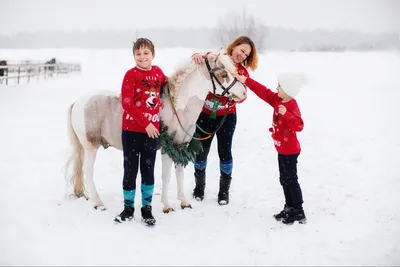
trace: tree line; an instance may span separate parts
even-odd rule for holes
[[[13,35],[0,35],[0,48],[18,49],[23,48],[83,48],[106,49],[126,48],[131,47],[133,41],[139,37],[146,37],[152,39],[158,48],[183,47],[200,49],[218,47],[225,47],[232,40],[240,35],[246,35],[253,39],[260,51],[269,50],[302,51],[335,51],[358,50],[384,50],[393,49],[400,50],[400,33],[389,33],[373,34],[354,31],[336,31],[320,29],[308,30],[298,30],[275,27],[268,27],[250,13],[243,11],[242,13],[234,14],[230,13],[220,18],[214,28],[166,28],[136,29],[119,31],[101,30],[77,30],[65,32],[61,31],[20,32]]]

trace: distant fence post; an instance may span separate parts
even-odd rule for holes
[[[20,71],[21,67],[19,65],[18,67],[18,73],[17,84],[19,84],[20,78]]]
[[[3,76],[0,77],[0,81],[5,79],[5,84],[8,85],[9,83],[9,79],[16,79],[16,85],[20,84],[22,78],[26,77],[28,84],[36,75],[38,80],[40,79],[40,75],[43,74],[43,78],[46,79],[48,74],[51,76],[58,76],[75,72],[81,72],[81,67],[80,63],[64,63],[48,64],[43,63],[35,64],[12,64],[4,66],[0,66],[1,69],[5,69]]]

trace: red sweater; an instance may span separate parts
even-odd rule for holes
[[[157,66],[152,66],[151,70],[145,70],[135,67],[127,71],[124,77],[121,90],[121,99],[123,110],[124,110],[122,120],[122,129],[137,132],[147,133],[145,129],[151,122],[158,130],[160,126],[159,110],[160,106],[160,92],[161,86],[165,83],[167,79],[162,70]]]
[[[296,132],[299,132],[303,130],[304,125],[298,105],[295,99],[293,99],[287,102],[282,102],[282,99],[278,97],[278,94],[273,92],[269,89],[261,84],[250,78],[247,78],[245,84],[260,98],[269,104],[274,108],[273,117],[273,127],[270,128],[275,147],[278,153],[285,155],[290,155],[300,153],[301,149],[300,144],[297,138]],[[284,115],[278,114],[278,108],[279,104],[285,106],[287,110]]]
[[[221,102],[220,106],[218,106],[216,114],[218,116],[224,116],[228,109],[228,114],[230,114],[234,112],[236,112],[236,103],[242,103],[246,98],[238,102],[232,100],[229,106],[227,106],[228,101],[229,97],[225,96],[216,95],[216,96],[210,91],[207,96],[205,100],[205,102],[202,109],[203,112],[210,115],[212,112],[212,108],[214,104],[211,100],[211,99],[216,98]],[[247,70],[243,65],[239,64],[236,65],[238,72],[239,75],[243,75],[247,77],[249,77],[248,71]],[[220,86],[217,84],[216,82],[216,86]]]

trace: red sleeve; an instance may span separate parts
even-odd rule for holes
[[[249,87],[249,89],[253,91],[259,98],[263,100],[269,104],[273,107],[275,107],[278,102],[279,104],[280,99],[277,94],[273,92],[268,88],[249,77],[246,80],[245,85]]]
[[[166,83],[168,79],[166,75],[164,73],[161,68],[158,68],[160,72],[162,77],[161,80],[161,87]]]
[[[142,111],[137,107],[136,106],[134,102],[135,92],[135,87],[136,85],[134,73],[135,72],[129,71],[125,74],[123,81],[121,90],[122,106],[123,108],[129,115],[131,117],[143,127],[146,128],[150,123],[144,115]]]
[[[284,115],[280,115],[281,117],[289,127],[292,131],[299,132],[301,132],[302,131],[304,127],[304,123],[301,117],[301,114],[297,104],[291,109],[293,110],[289,111],[287,110],[285,114]]]
[[[249,78],[249,74],[247,70],[247,69],[242,66],[241,65],[239,70],[238,68],[238,72],[241,76],[242,75],[246,77]],[[247,87],[245,88],[246,90],[246,95],[243,99],[239,101],[234,101],[239,104],[243,102],[247,99]]]

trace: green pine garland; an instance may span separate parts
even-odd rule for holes
[[[177,132],[173,132],[170,136],[167,132],[168,128],[162,121],[160,121],[160,126],[161,130],[158,139],[157,149],[161,149],[161,154],[167,154],[172,159],[174,163],[186,167],[189,162],[194,162],[197,155],[203,151],[202,145],[200,141],[192,138],[190,142],[187,142],[179,144],[174,144],[173,140]]]

